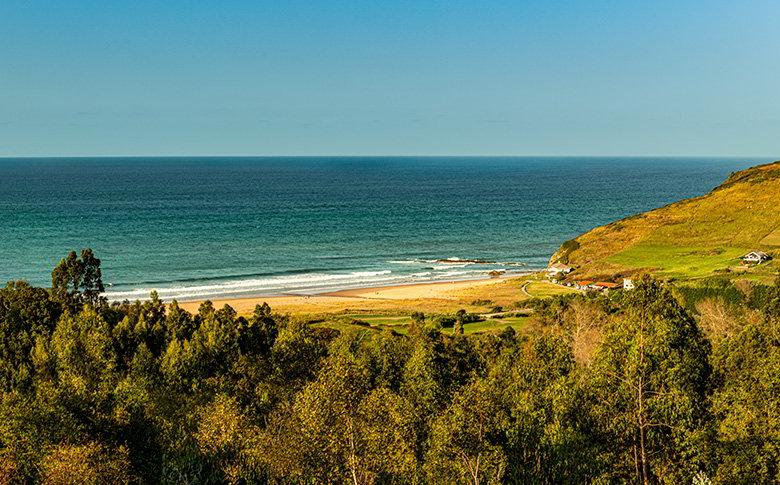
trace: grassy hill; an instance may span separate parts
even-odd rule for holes
[[[739,257],[752,250],[762,250],[776,256],[771,263],[745,272],[747,277],[760,278],[770,275],[778,266],[777,260],[780,256],[780,161],[732,173],[725,182],[704,196],[688,199],[620,220],[592,230],[566,243],[553,255],[551,262],[564,262],[576,268],[571,278],[590,276],[616,276],[642,272],[651,272],[670,277],[693,278],[705,276],[718,272],[742,272]]]

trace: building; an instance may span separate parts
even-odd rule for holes
[[[761,251],[752,251],[742,257],[743,263],[750,264],[760,264],[772,258],[766,253]]]
[[[623,289],[628,290],[634,289],[635,287],[633,280],[629,278],[624,278],[623,281]]]
[[[615,289],[621,287],[621,285],[617,283],[607,282],[597,282],[593,284],[592,283],[591,287],[599,291],[606,291]]]
[[[554,277],[560,275],[565,275],[571,273],[574,269],[562,263],[555,263],[547,268],[548,277]]]
[[[620,288],[622,285],[617,283],[607,282],[599,282],[591,280],[584,280],[575,282],[575,288],[586,291],[606,291]]]

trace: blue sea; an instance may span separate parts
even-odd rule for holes
[[[115,300],[146,298],[154,288],[165,300],[288,294],[308,294],[356,287],[481,278],[494,269],[518,274],[542,268],[561,243],[593,227],[684,198],[704,194],[724,180],[730,172],[768,161],[764,159],[706,158],[395,157],[103,158],[0,159],[0,280],[23,279],[37,285],[50,285],[50,271],[69,250],[91,247],[101,260],[108,297]]]

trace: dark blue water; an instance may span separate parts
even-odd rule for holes
[[[494,269],[520,272],[542,267],[561,243],[593,227],[635,213],[709,191],[733,171],[769,160],[666,158],[200,158],[0,159],[0,280],[25,279],[37,285],[49,285],[51,268],[70,250],[91,246],[103,261],[104,276],[111,298],[144,297],[154,287],[165,297],[194,298],[258,294],[305,293],[358,286],[479,277]],[[476,259],[494,262],[478,264],[444,260],[449,258]]]

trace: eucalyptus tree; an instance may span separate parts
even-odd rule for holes
[[[645,278],[628,295],[624,303],[623,313],[608,326],[590,369],[589,382],[596,405],[592,407],[598,426],[604,433],[605,452],[613,466],[611,472],[617,480],[633,480],[645,484],[658,482],[673,483],[687,481],[706,468],[706,448],[704,443],[708,437],[708,404],[711,370],[709,359],[710,346],[696,323],[666,288],[656,281]]]
[[[102,280],[101,261],[95,257],[91,248],[82,249],[80,259],[75,251],[71,251],[66,257],[62,259],[52,272],[52,293],[55,299],[59,301],[67,308],[74,312],[78,310],[85,302],[94,306],[106,300],[101,295],[105,290]]]

